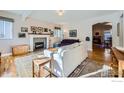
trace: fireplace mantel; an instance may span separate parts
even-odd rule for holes
[[[37,35],[31,34],[29,35],[30,41],[30,51],[33,51],[34,50],[33,47],[34,38],[46,38],[46,48],[49,48],[50,43],[49,45],[50,39],[50,35]]]

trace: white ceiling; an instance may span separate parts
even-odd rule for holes
[[[65,10],[65,12],[63,16],[58,16],[55,10],[9,10],[7,11],[13,13],[27,17],[31,17],[36,19],[49,22],[56,23],[64,24],[65,22],[65,24],[68,23],[83,21],[84,20],[95,17],[106,15],[117,12],[117,10]]]

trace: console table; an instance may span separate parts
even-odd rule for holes
[[[114,60],[115,58],[118,63],[118,76],[121,77],[122,77],[124,68],[124,53],[120,52],[120,51],[113,47],[111,48],[112,52],[112,60],[114,57]]]
[[[1,75],[1,51],[0,53],[0,77]]]

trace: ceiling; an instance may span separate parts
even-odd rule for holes
[[[57,15],[56,10],[7,10],[7,12],[9,12],[24,16],[25,17],[29,17],[44,21],[55,23],[64,24],[75,22],[80,22],[82,19],[82,21],[90,18],[101,16],[117,12],[117,10],[66,10],[65,9],[64,14],[63,16],[59,16]]]

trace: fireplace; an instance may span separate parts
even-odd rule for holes
[[[34,45],[33,50],[44,49],[46,48],[46,38],[34,38],[33,41],[33,47]]]
[[[35,42],[35,49],[33,50],[42,49],[44,48],[44,42]]]
[[[29,35],[30,41],[30,51],[35,51],[37,49],[44,49],[49,48],[49,40],[50,36],[48,35]]]

